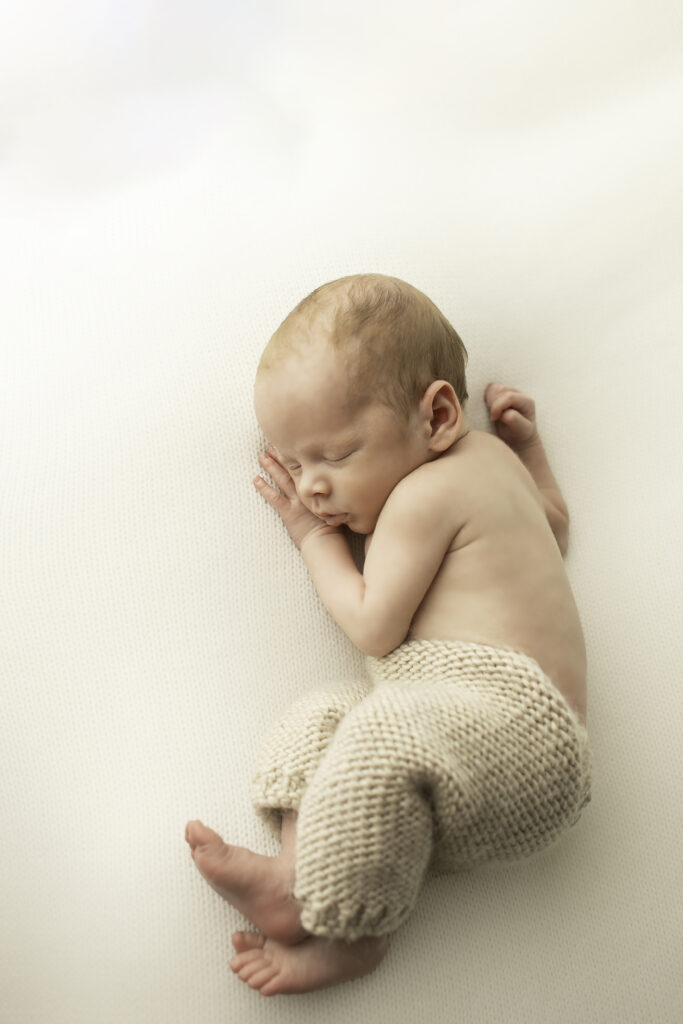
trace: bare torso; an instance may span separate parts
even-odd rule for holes
[[[460,640],[516,649],[534,658],[583,721],[586,713],[586,655],[580,620],[559,548],[545,514],[543,499],[530,473],[506,444],[487,432],[471,430],[445,455],[415,471],[423,476],[424,492],[443,504],[443,514],[453,518],[453,541],[432,584],[412,620],[408,638]]]

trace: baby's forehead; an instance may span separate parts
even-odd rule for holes
[[[354,396],[344,385],[344,381],[338,377],[315,370],[314,375],[301,371],[300,362],[296,366],[279,364],[259,377],[255,391],[255,411],[263,433],[283,456],[311,456],[313,452],[323,449],[328,452],[347,445],[359,435],[364,407],[359,405]]]

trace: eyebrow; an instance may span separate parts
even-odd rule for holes
[[[358,444],[360,441],[358,434],[354,433],[353,435],[349,435],[341,438],[337,438],[329,441],[329,443],[320,446],[326,450],[334,449],[335,450],[345,450]]]

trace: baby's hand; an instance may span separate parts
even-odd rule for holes
[[[276,458],[273,449],[269,448],[267,452],[259,455],[259,463],[271,476],[279,489],[274,488],[260,475],[255,477],[253,482],[256,489],[262,496],[279,514],[296,546],[300,549],[304,539],[314,532],[329,533],[341,532],[341,528],[329,526],[322,520],[313,514],[299,499],[292,477],[283,465]]]
[[[499,437],[513,449],[527,448],[539,440],[535,419],[535,404],[533,400],[512,387],[491,382],[485,390],[485,401]]]

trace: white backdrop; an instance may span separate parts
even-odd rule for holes
[[[672,1022],[680,1020],[681,882],[681,514],[683,453],[677,416],[682,372],[683,17],[679,3],[581,0],[560,9],[541,0],[403,3],[115,2],[73,0],[58,7],[37,1],[0,7],[0,877],[0,1024],[217,1024],[228,1021],[496,1022]],[[579,826],[555,849],[528,863],[430,881],[413,919],[396,934],[381,969],[359,982],[307,996],[265,1000],[229,972],[230,932],[244,923],[197,876],[182,838],[186,819],[199,816],[231,840],[268,853],[278,849],[248,806],[249,770],[263,730],[283,707],[309,688],[359,670],[359,658],[319,604],[285,532],[251,487],[260,439],[251,406],[253,368],[269,335],[297,300],[326,279],[367,269],[396,274],[426,291],[453,321],[469,348],[470,416],[485,430],[484,387],[492,379],[510,381],[536,397],[541,431],[573,516],[568,566],[585,627],[590,663],[590,724],[595,752],[594,800]]]

